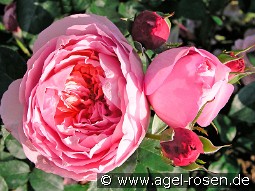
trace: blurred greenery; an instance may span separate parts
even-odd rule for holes
[[[39,33],[53,22],[65,16],[78,13],[91,13],[106,16],[119,27],[121,31],[131,43],[129,32],[131,23],[122,18],[133,19],[136,14],[146,9],[163,13],[175,13],[170,19],[172,26],[171,34],[168,43],[181,43],[185,45],[194,45],[216,54],[224,50],[230,50],[237,39],[243,39],[246,30],[255,28],[255,0],[249,0],[133,0],[17,0],[17,19],[22,32],[21,38],[10,32],[5,30],[2,19],[5,5],[9,4],[13,0],[0,0],[0,99],[11,82],[23,76],[26,70],[26,63],[32,50],[33,43]],[[241,82],[235,86],[235,92],[228,103],[214,121],[218,134],[213,126],[207,127],[208,137],[215,146],[230,144],[228,148],[224,148],[212,155],[201,155],[200,159],[206,162],[205,166],[212,172],[228,173],[230,177],[239,173],[243,176],[248,176],[251,180],[251,184],[244,189],[247,191],[255,189],[255,130],[255,86],[255,82],[246,86]],[[97,188],[95,182],[83,184],[75,182],[71,184],[64,184],[64,178],[38,170],[25,156],[21,146],[1,125],[0,138],[0,191],[14,190],[19,191],[59,191],[112,190]],[[181,168],[175,168],[162,159],[158,142],[144,139],[140,147],[127,162],[112,172],[136,172],[149,174],[153,172],[163,173],[170,172],[186,172]],[[157,52],[140,50],[140,55],[145,67]],[[154,127],[149,131],[158,132],[165,128],[163,123],[155,118],[153,122]],[[165,190],[161,188],[147,188],[115,189],[118,190]],[[254,53],[249,53],[248,57],[254,65]],[[193,188],[172,189],[173,190],[197,190]],[[190,175],[196,176],[198,171],[192,171]],[[228,190],[238,190],[238,188],[232,187]],[[209,191],[215,189],[209,188],[203,188]]]

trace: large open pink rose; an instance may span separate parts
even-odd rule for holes
[[[160,54],[154,59],[149,67],[145,76],[145,93],[157,115],[171,127],[187,127],[194,119],[203,105],[207,103],[197,122],[202,126],[208,126],[229,99],[234,89],[233,85],[228,84],[228,77],[230,70],[227,66],[223,65],[214,55],[204,50],[193,47],[182,47],[168,50]]]
[[[81,14],[67,17],[52,24],[39,35],[33,49],[33,55],[27,64],[28,69],[23,79],[13,82],[3,96],[0,111],[5,126],[21,143],[28,158],[35,163],[37,168],[66,177],[81,181],[95,180],[98,173],[106,173],[121,165],[138,147],[145,135],[147,128],[150,114],[148,105],[143,90],[143,73],[141,63],[135,52],[114,24],[104,17],[93,15]]]

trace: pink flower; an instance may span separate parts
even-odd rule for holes
[[[197,134],[192,131],[188,129],[182,128],[174,128],[174,133],[173,140],[165,141],[161,141],[160,144],[162,148],[162,152],[164,156],[171,160],[172,160],[174,166],[186,166],[196,161],[200,154],[204,152],[203,149],[203,145],[199,138]]]
[[[23,78],[13,82],[3,96],[0,109],[1,116],[6,127],[22,144],[26,155],[39,169],[79,181],[87,181],[96,180],[98,173],[106,173],[121,165],[136,149],[144,138],[147,128],[150,114],[148,105],[143,90],[143,74],[141,62],[135,52],[114,24],[106,18],[94,15],[81,14],[70,16],[56,22],[40,33],[33,47],[33,55],[27,64],[28,70]]]
[[[246,31],[244,35],[244,39],[239,39],[235,41],[234,49],[240,50],[245,49],[253,45],[255,45],[255,29],[250,29]],[[253,67],[253,66],[250,61],[247,55],[247,53],[253,52],[255,51],[255,47],[254,47],[245,52],[244,53],[240,55],[243,56],[246,67]],[[254,81],[255,81],[255,74],[253,74],[246,77],[242,78],[242,82],[246,85]]]
[[[223,65],[214,55],[204,50],[193,47],[182,47],[168,50],[160,54],[154,59],[149,67],[145,76],[145,93],[147,96],[150,103],[158,116],[171,127],[187,127],[194,119],[203,105],[207,103],[202,113],[198,119],[198,124],[202,126],[208,126],[218,113],[224,106],[230,97],[234,89],[233,85],[228,84],[228,77],[230,70],[227,66]]]
[[[5,7],[4,12],[3,19],[3,23],[6,29],[7,30],[11,32],[19,32],[17,31],[21,29],[19,28],[16,16],[16,2],[14,2],[10,4]]]
[[[148,11],[146,10],[141,13],[136,17],[132,26],[132,31],[131,33],[134,41],[137,41],[143,44],[146,49],[154,49],[158,48],[162,45],[167,41],[170,34],[170,28],[165,20],[155,12]]]

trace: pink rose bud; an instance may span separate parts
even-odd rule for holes
[[[162,141],[160,142],[162,149],[162,151],[163,155],[173,161],[173,165],[178,166],[186,166],[196,161],[197,158],[199,157],[200,153],[203,153],[203,145],[199,138],[197,134],[192,131],[188,129],[182,128],[176,128],[175,127],[174,132],[173,140],[166,141]]]
[[[228,66],[231,70],[231,72],[244,72],[245,68],[245,63],[243,58],[239,58],[239,59],[228,62],[224,65]],[[233,54],[231,51],[230,56],[234,58],[238,58],[238,56],[235,56],[234,53]]]
[[[20,29],[19,28],[16,16],[16,2],[14,2],[10,4],[5,7],[4,12],[3,19],[3,23],[6,29],[7,30],[11,32],[16,32]]]
[[[145,77],[145,92],[149,101],[157,115],[166,123],[171,127],[186,127],[193,121],[202,107],[206,104],[202,112],[197,121],[199,125],[204,127],[209,125],[228,101],[234,89],[233,85],[228,83],[228,78],[230,69],[219,61],[217,57],[204,50],[193,47],[183,47],[179,48],[174,48],[159,54],[152,62],[148,68]]]
[[[155,12],[148,11],[146,10],[139,14],[135,19],[132,27],[132,31],[131,33],[134,41],[137,41],[141,43],[147,49],[155,49],[159,47],[167,41],[170,34],[170,28],[166,21],[160,16]]]

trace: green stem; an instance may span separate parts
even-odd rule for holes
[[[159,135],[152,134],[150,133],[146,133],[145,137],[155,140],[159,140],[160,141],[161,140],[161,136]]]
[[[17,38],[15,38],[17,44],[22,51],[29,57],[31,57],[31,55],[29,51],[22,42],[22,41]]]
[[[211,122],[212,127],[213,126],[217,133],[218,135],[218,129],[216,125],[215,126],[214,122]]]

